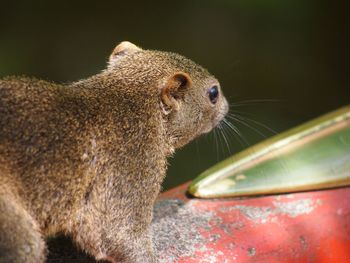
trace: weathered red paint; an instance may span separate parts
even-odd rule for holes
[[[196,228],[205,241],[197,244],[195,252],[190,255],[178,257],[174,262],[182,263],[219,262],[279,262],[350,262],[350,188],[343,188],[328,190],[240,199],[222,199],[210,200],[190,199],[185,196],[186,184],[162,194],[161,199],[179,199],[183,201],[198,213],[211,213],[211,217],[206,228]],[[188,224],[189,228],[198,226]]]

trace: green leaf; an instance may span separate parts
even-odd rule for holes
[[[207,198],[230,197],[291,192],[320,189],[350,185],[350,105],[328,114],[273,137],[241,152],[219,163],[206,171],[193,181],[189,188],[189,193],[196,197]]]

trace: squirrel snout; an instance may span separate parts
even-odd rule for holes
[[[223,103],[222,110],[224,117],[228,114],[229,110],[229,104],[226,98],[223,98]]]

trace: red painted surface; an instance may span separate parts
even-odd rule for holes
[[[212,200],[190,199],[184,196],[187,184],[162,194],[161,199],[182,199],[196,214],[211,214],[207,227],[200,227],[188,225],[189,228],[197,228],[198,233],[203,237],[203,241],[199,242],[191,255],[177,257],[173,262],[185,263],[216,262],[280,262],[350,262],[350,188],[343,188],[328,190],[242,199],[226,199]]]

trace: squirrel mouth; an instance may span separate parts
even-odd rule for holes
[[[204,135],[206,133],[208,133],[213,130],[218,126],[220,125],[220,124],[224,119],[225,115],[221,115],[223,116],[219,116],[213,120],[212,125],[209,125],[204,129],[203,130]]]

